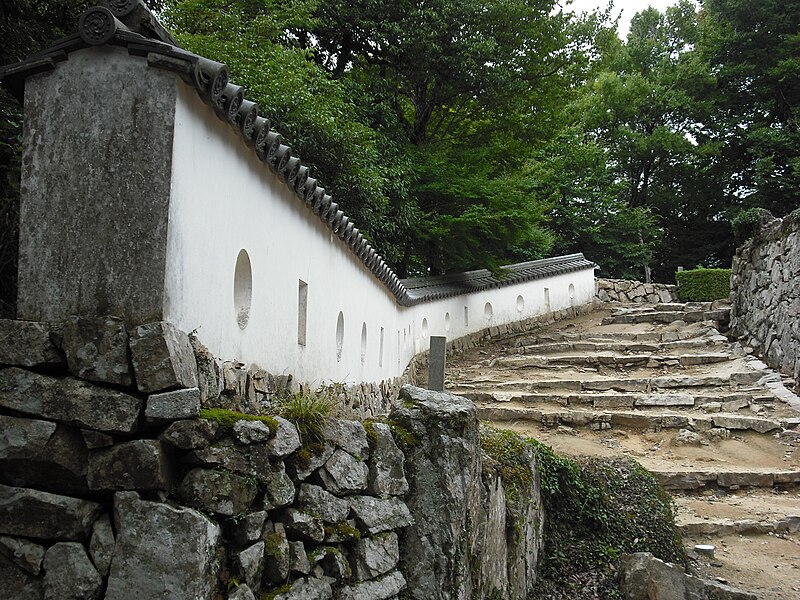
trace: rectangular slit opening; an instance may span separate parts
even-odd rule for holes
[[[299,345],[306,346],[307,326],[308,292],[308,286],[306,282],[299,280],[298,287],[298,313],[297,340]]]

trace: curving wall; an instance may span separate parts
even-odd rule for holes
[[[24,84],[26,120],[20,251],[19,319],[62,322],[70,315],[117,315],[132,326],[163,319],[196,334],[215,356],[257,366],[274,373],[290,373],[301,382],[379,382],[400,376],[414,355],[427,349],[431,335],[444,335],[450,340],[490,328],[593,302],[595,265],[579,254],[510,266],[496,277],[485,270],[441,278],[400,281],[304,167],[257,113],[257,107],[243,98],[241,88],[228,82],[225,67],[129,30],[119,29],[98,38],[74,36],[24,63],[0,72],[6,82]],[[101,21],[111,13],[92,8],[91,16]]]

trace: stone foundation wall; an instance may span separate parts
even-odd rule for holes
[[[651,284],[631,280],[611,279],[598,279],[596,281],[596,299],[602,302],[645,303],[669,303],[678,301],[677,286],[657,283]]]
[[[414,599],[524,598],[535,582],[542,520],[535,462],[531,461],[533,483],[521,513],[507,511],[501,477],[483,466],[475,407],[465,399],[404,386],[398,407],[384,420],[326,419],[318,435],[273,413],[277,394],[294,389],[290,379],[215,360],[198,341],[163,321],[127,330],[119,318],[74,318],[60,326],[18,321],[0,321],[0,590],[12,590],[17,600],[64,598],[123,600],[138,598],[182,599],[396,599],[401,592]],[[372,410],[355,398],[347,405],[352,412]]]
[[[731,282],[732,290],[731,330],[733,335],[740,338],[767,362],[772,367],[799,380],[800,373],[800,284],[800,209],[781,219],[777,219],[764,225],[758,233],[738,249],[733,261]]]

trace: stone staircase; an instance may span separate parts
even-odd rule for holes
[[[449,361],[447,389],[476,402],[481,419],[537,438],[565,454],[600,456],[628,455],[650,469],[675,498],[679,524],[688,544],[726,536],[793,535],[800,531],[800,402],[791,389],[795,383],[778,375],[744,348],[724,337],[730,309],[722,303],[707,303],[636,305],[612,305],[572,320],[559,322],[544,330],[501,339]],[[793,597],[777,594],[763,598]],[[800,586],[800,563],[796,575]]]

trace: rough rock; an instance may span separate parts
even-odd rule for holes
[[[311,567],[307,556],[303,542],[299,541],[289,541],[290,572],[299,573],[307,576],[311,571]]]
[[[371,494],[380,496],[389,495],[402,495],[408,491],[408,483],[405,475],[403,454],[399,449],[393,438],[390,427],[386,424],[377,422],[367,424],[371,433],[370,441],[371,457],[368,463],[369,469],[367,491]]]
[[[326,444],[315,453],[311,452],[309,456],[303,456],[304,453],[299,453],[287,459],[287,464],[297,480],[302,481],[306,479],[326,462],[332,455],[335,450],[334,446]]]
[[[25,571],[33,575],[39,575],[45,551],[44,547],[34,543],[29,540],[4,536],[0,536],[0,556],[4,556]]]
[[[93,451],[89,454],[88,481],[90,490],[167,490],[171,488],[173,475],[171,463],[161,442],[157,440],[135,440],[114,445],[110,448]]]
[[[228,516],[233,516],[248,510],[256,496],[257,488],[251,481],[232,473],[199,468],[194,468],[186,475],[177,490],[177,497],[187,505],[205,512]]]
[[[197,366],[192,348],[187,334],[183,332],[170,323],[162,321],[137,326],[130,334],[130,350],[138,389],[144,393],[152,393],[177,388],[198,388]]]
[[[364,425],[358,421],[339,419],[328,419],[323,431],[323,437],[330,443],[350,454],[363,460],[368,458],[370,450]]]
[[[670,471],[668,472],[655,472],[654,475],[661,485],[667,490],[691,490],[703,488],[704,486],[715,483],[717,477],[716,473],[706,472],[682,471]]]
[[[204,419],[192,419],[173,422],[162,434],[160,439],[176,448],[184,450],[199,449],[206,448],[217,433],[219,427],[216,422]]]
[[[773,473],[756,472],[720,472],[717,476],[717,482],[720,487],[732,488],[736,488],[744,486],[753,487],[762,487],[771,488],[774,483],[774,477]]]
[[[358,583],[342,588],[337,594],[337,600],[387,600],[395,597],[406,588],[406,581],[403,575],[400,571],[396,571],[380,579]],[[428,598],[436,598],[441,597],[439,594]]]
[[[115,439],[110,435],[96,431],[87,429],[82,429],[81,432],[86,448],[90,450],[107,447],[113,445]]]
[[[686,574],[677,566],[661,561],[649,553],[636,553],[623,556],[620,566],[620,583],[623,595],[626,600],[676,600],[713,598],[717,600],[756,600],[756,595],[729,587],[716,582],[708,581]]]
[[[699,434],[687,429],[681,429],[671,441],[672,445],[681,446],[683,445],[700,446],[703,440]]]
[[[387,532],[368,538],[363,538],[356,543],[352,553],[353,557],[354,574],[360,580],[373,579],[394,569],[399,560],[398,535],[393,532]]]
[[[202,407],[217,407],[219,404],[221,372],[216,360],[204,345],[200,343],[196,336],[190,334],[189,339],[195,356],[198,379],[198,387],[200,390]]]
[[[145,410],[145,416],[149,419],[156,421],[175,421],[185,419],[191,419],[199,417],[201,405],[200,398],[200,392],[198,388],[188,388],[149,395]]]
[[[4,319],[0,319],[0,364],[32,368],[59,365],[65,362],[63,355],[59,352],[52,340],[53,327],[46,323]]]
[[[366,464],[343,450],[338,448],[319,471],[319,476],[326,488],[333,493],[339,495],[346,495],[360,492],[366,490],[369,470]]]
[[[301,445],[299,433],[296,427],[291,423],[281,417],[274,417],[278,424],[278,428],[273,437],[267,443],[267,450],[271,456],[279,458],[284,458],[299,449]]]
[[[13,600],[42,600],[43,596],[42,583],[42,579],[32,575],[18,566],[12,561],[0,553],[0,590],[14,590]]]
[[[269,439],[270,435],[270,429],[265,423],[260,421],[241,420],[234,423],[233,431],[236,438],[240,443],[247,445],[255,443],[263,442]]]
[[[184,456],[183,463],[208,466],[233,472],[242,475],[253,477],[263,482],[269,481],[275,468],[270,466],[268,453],[264,444],[254,444],[244,447],[238,445],[230,439],[224,439],[218,443],[204,448],[198,449]]]
[[[399,529],[411,525],[414,521],[408,506],[398,498],[380,499],[368,496],[356,496],[349,498],[350,505],[359,528],[364,533],[374,535],[385,531]]]
[[[291,565],[290,547],[286,533],[282,526],[278,526],[273,533],[268,534],[265,539],[264,570],[264,576],[266,580],[275,583],[286,580],[288,576]]]
[[[49,548],[45,554],[43,564],[45,573],[44,580],[44,600],[62,600],[66,599],[93,600],[100,598],[102,593],[103,580],[88,558],[84,546],[76,542],[59,542]]]
[[[276,595],[273,600],[332,600],[333,596],[332,590],[330,584],[326,581],[314,578],[305,578],[296,581],[288,591]]]
[[[325,533],[324,528],[323,521],[319,518],[299,510],[290,508],[286,510],[286,514],[283,520],[286,528],[287,537],[292,540],[308,541],[320,543],[324,540]]]
[[[104,514],[95,521],[92,532],[89,545],[89,552],[92,562],[99,573],[104,577],[108,575],[115,546],[115,542],[114,533],[108,515]]]
[[[245,584],[240,584],[233,590],[228,594],[228,600],[257,600],[252,590]]]
[[[117,538],[105,600],[137,600],[141,598],[185,599],[211,600],[216,575],[215,561],[221,536],[220,527],[193,509],[185,508],[174,508],[165,504],[140,500],[137,494],[130,492],[116,493],[114,500],[114,516]]]
[[[345,520],[350,510],[350,506],[348,502],[331,494],[321,487],[304,483],[300,485],[296,504],[299,509],[310,514],[314,514],[329,523],[336,523]]]
[[[48,491],[75,494],[82,494],[87,491],[86,472],[87,452],[83,437],[78,430],[53,422],[0,415],[0,483],[17,486],[32,487]]]
[[[73,378],[58,379],[12,367],[0,372],[0,406],[15,411],[84,428],[113,433],[131,433],[136,429],[143,403],[141,399],[117,391],[99,387]]]
[[[236,562],[238,566],[239,580],[247,584],[255,589],[259,587],[264,566],[265,546],[264,541],[259,541],[236,554]]]
[[[81,541],[88,539],[92,524],[102,512],[102,507],[98,503],[26,488],[19,488],[0,485],[0,534],[50,540]]]
[[[289,505],[294,501],[296,491],[295,486],[292,480],[286,473],[284,463],[281,462],[276,465],[274,465],[265,483],[265,491],[262,508],[265,510],[271,510]]]
[[[314,574],[320,577],[327,577],[337,580],[349,580],[353,574],[349,563],[347,559],[339,548],[331,546],[325,546],[315,549],[309,556],[309,560],[312,564]]]
[[[750,417],[727,415],[716,415],[712,417],[715,426],[728,429],[741,430],[751,429],[760,433],[764,433],[781,428],[780,423],[772,420],[754,417]]]
[[[243,518],[237,520],[232,528],[232,538],[235,543],[240,546],[247,546],[261,539],[268,516],[267,511],[258,511],[246,514]]]
[[[77,377],[90,381],[131,387],[133,381],[128,342],[128,334],[123,320],[112,316],[93,318],[78,316],[72,316],[64,323],[62,347],[65,353],[70,372]]]

